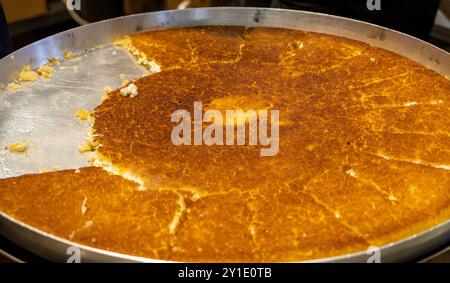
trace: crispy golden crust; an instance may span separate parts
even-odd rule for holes
[[[111,175],[100,168],[92,167],[80,169],[78,173],[74,170],[22,176],[18,178],[0,180],[0,201],[2,210],[13,217],[42,230],[79,243],[120,252],[145,255],[152,257],[159,257],[159,251],[166,254],[170,239],[168,227],[177,208],[178,195],[174,192],[138,191],[138,185],[121,177]]]
[[[70,186],[62,187],[55,181],[44,182],[48,194],[39,194],[44,200],[65,189],[68,195],[77,193],[71,187],[93,188],[91,198],[98,198],[99,213],[89,208],[86,215],[101,213],[76,241],[129,254],[179,261],[293,261],[334,256],[363,250],[372,245],[381,245],[407,237],[450,219],[450,121],[448,117],[450,84],[446,78],[394,53],[344,38],[284,29],[224,27],[205,27],[151,32],[131,37],[132,44],[148,58],[160,64],[164,71],[134,81],[140,95],[132,98],[120,96],[120,90],[112,91],[95,111],[93,132],[99,158],[115,170],[132,176],[146,192],[137,191],[137,185],[123,185],[124,180],[93,169],[82,170],[84,175],[75,175],[71,172],[53,173],[56,180],[70,180]],[[280,113],[280,151],[275,157],[260,157],[260,146],[173,146],[171,139],[171,113],[181,108],[193,113],[193,101],[201,101],[205,109],[277,109]],[[31,183],[15,184],[25,178],[42,178],[35,175],[2,181],[10,197],[9,211],[20,219],[67,238],[72,223],[84,223],[84,216],[76,215],[50,226],[47,218],[36,220],[33,212],[18,208],[19,195],[12,189]],[[105,209],[99,184],[117,204],[128,198],[125,192],[133,195],[125,214],[119,216],[120,204],[111,210]],[[124,237],[109,232],[127,229]],[[55,208],[65,214],[72,214],[62,206]],[[81,195],[72,202],[82,205]],[[81,185],[84,179],[91,180],[89,184]],[[130,244],[125,239],[133,239],[137,244]],[[149,214],[159,218],[145,218]]]
[[[209,26],[211,27],[187,28],[179,29],[154,31],[140,34],[131,37],[131,41],[133,46],[145,54],[148,60],[155,61],[161,66],[163,70],[167,69],[178,68],[200,64],[205,64],[215,62],[235,62],[239,57],[240,51],[240,46],[243,41],[244,27],[231,27]]]
[[[329,255],[328,248],[337,253],[356,251],[365,247],[365,242],[352,234],[335,220],[331,214],[310,200],[287,192],[276,193],[258,203],[254,208],[251,204],[254,195],[237,192],[205,196],[192,203],[193,195],[189,192],[158,190],[138,191],[138,184],[110,174],[100,168],[92,167],[81,169],[22,176],[17,178],[5,179],[0,180],[0,202],[2,211],[17,219],[45,231],[78,243],[118,252],[154,258],[178,261],[241,261],[296,260]],[[292,244],[281,241],[272,245],[268,245],[275,237],[282,241],[284,233],[277,233],[275,229],[282,229],[304,239],[293,244],[302,248],[292,250]],[[272,207],[254,219],[252,210],[261,210],[260,205]],[[253,229],[267,229],[259,241],[255,239]],[[285,203],[282,210],[272,204],[277,200]],[[280,217],[280,227],[274,227],[270,223]],[[336,232],[322,236],[324,229]],[[285,213],[295,216],[290,219],[282,218]],[[174,233],[175,225],[184,226]]]

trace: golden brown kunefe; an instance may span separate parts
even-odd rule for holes
[[[157,63],[163,71],[135,80],[140,95],[132,98],[122,96],[119,90],[113,91],[94,112],[93,135],[99,159],[133,182],[109,173],[100,168],[86,168],[79,171],[65,171],[0,180],[0,208],[11,216],[46,231],[87,245],[139,256],[179,261],[295,261],[327,257],[365,250],[370,245],[381,245],[414,235],[450,218],[450,83],[448,79],[408,59],[388,51],[345,38],[285,29],[229,27],[198,27],[148,32],[130,37],[121,44],[142,60]],[[260,157],[260,146],[174,146],[171,141],[171,112],[183,108],[192,113],[194,101],[201,101],[205,109],[277,109],[280,114],[280,152],[274,157]]]

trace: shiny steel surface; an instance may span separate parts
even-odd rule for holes
[[[0,84],[8,84],[26,63],[35,68],[46,63],[49,57],[62,57],[63,51],[72,51],[75,55],[81,55],[81,59],[63,62],[55,67],[55,75],[49,80],[30,84],[15,92],[0,89],[0,179],[44,170],[76,168],[88,165],[87,156],[78,154],[78,146],[83,144],[89,132],[90,124],[78,121],[74,116],[75,111],[82,109],[92,110],[100,103],[104,87],[118,88],[122,80],[118,75],[126,74],[128,78],[139,77],[147,72],[137,65],[127,52],[112,45],[111,41],[125,35],[153,29],[202,25],[225,25],[266,26],[299,29],[347,37],[365,42],[396,52],[450,77],[450,55],[441,49],[407,35],[370,24],[338,17],[314,13],[264,8],[201,8],[158,12],[128,16],[87,25],[58,34],[27,46],[0,60]],[[79,245],[43,232],[18,221],[0,212],[0,233],[12,241],[33,252],[50,260],[64,262],[68,259],[67,248],[74,245],[81,249],[81,262],[159,262],[155,260],[119,254]],[[450,241],[450,220],[419,235],[381,247],[381,258],[383,262],[411,260]],[[365,262],[372,254],[362,252],[354,254],[318,260],[322,262]],[[20,140],[25,140],[31,144],[28,156],[12,154],[5,151],[3,147]]]

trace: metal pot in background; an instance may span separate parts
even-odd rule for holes
[[[150,1],[146,0],[67,0],[74,5],[75,5],[75,1],[79,1],[80,10],[74,9],[68,9],[71,16],[78,24],[83,25],[94,22],[120,16],[161,10],[206,7],[232,6],[263,7],[269,7],[272,1],[273,0],[154,0]],[[66,4],[66,0],[61,0]]]
[[[84,25],[89,23],[117,17],[124,15],[124,7],[123,0],[73,0],[71,4],[70,1],[62,0],[67,5],[69,13],[74,20],[80,25]]]

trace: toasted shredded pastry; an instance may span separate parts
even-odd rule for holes
[[[229,27],[198,27],[156,31],[131,36],[118,44],[142,59],[158,64],[162,70],[132,82],[140,92],[132,99],[122,96],[120,88],[111,92],[94,111],[93,142],[98,164],[112,173],[99,168],[84,168],[77,171],[64,171],[0,180],[0,209],[22,221],[45,231],[82,244],[122,253],[164,260],[206,262],[280,262],[316,259],[364,251],[370,246],[381,246],[424,231],[450,218],[450,81],[443,76],[397,54],[346,38],[286,29]],[[180,108],[192,113],[194,101],[202,101],[205,109],[278,109],[280,114],[280,151],[273,157],[260,156],[258,146],[175,146],[171,141],[171,113]]]

